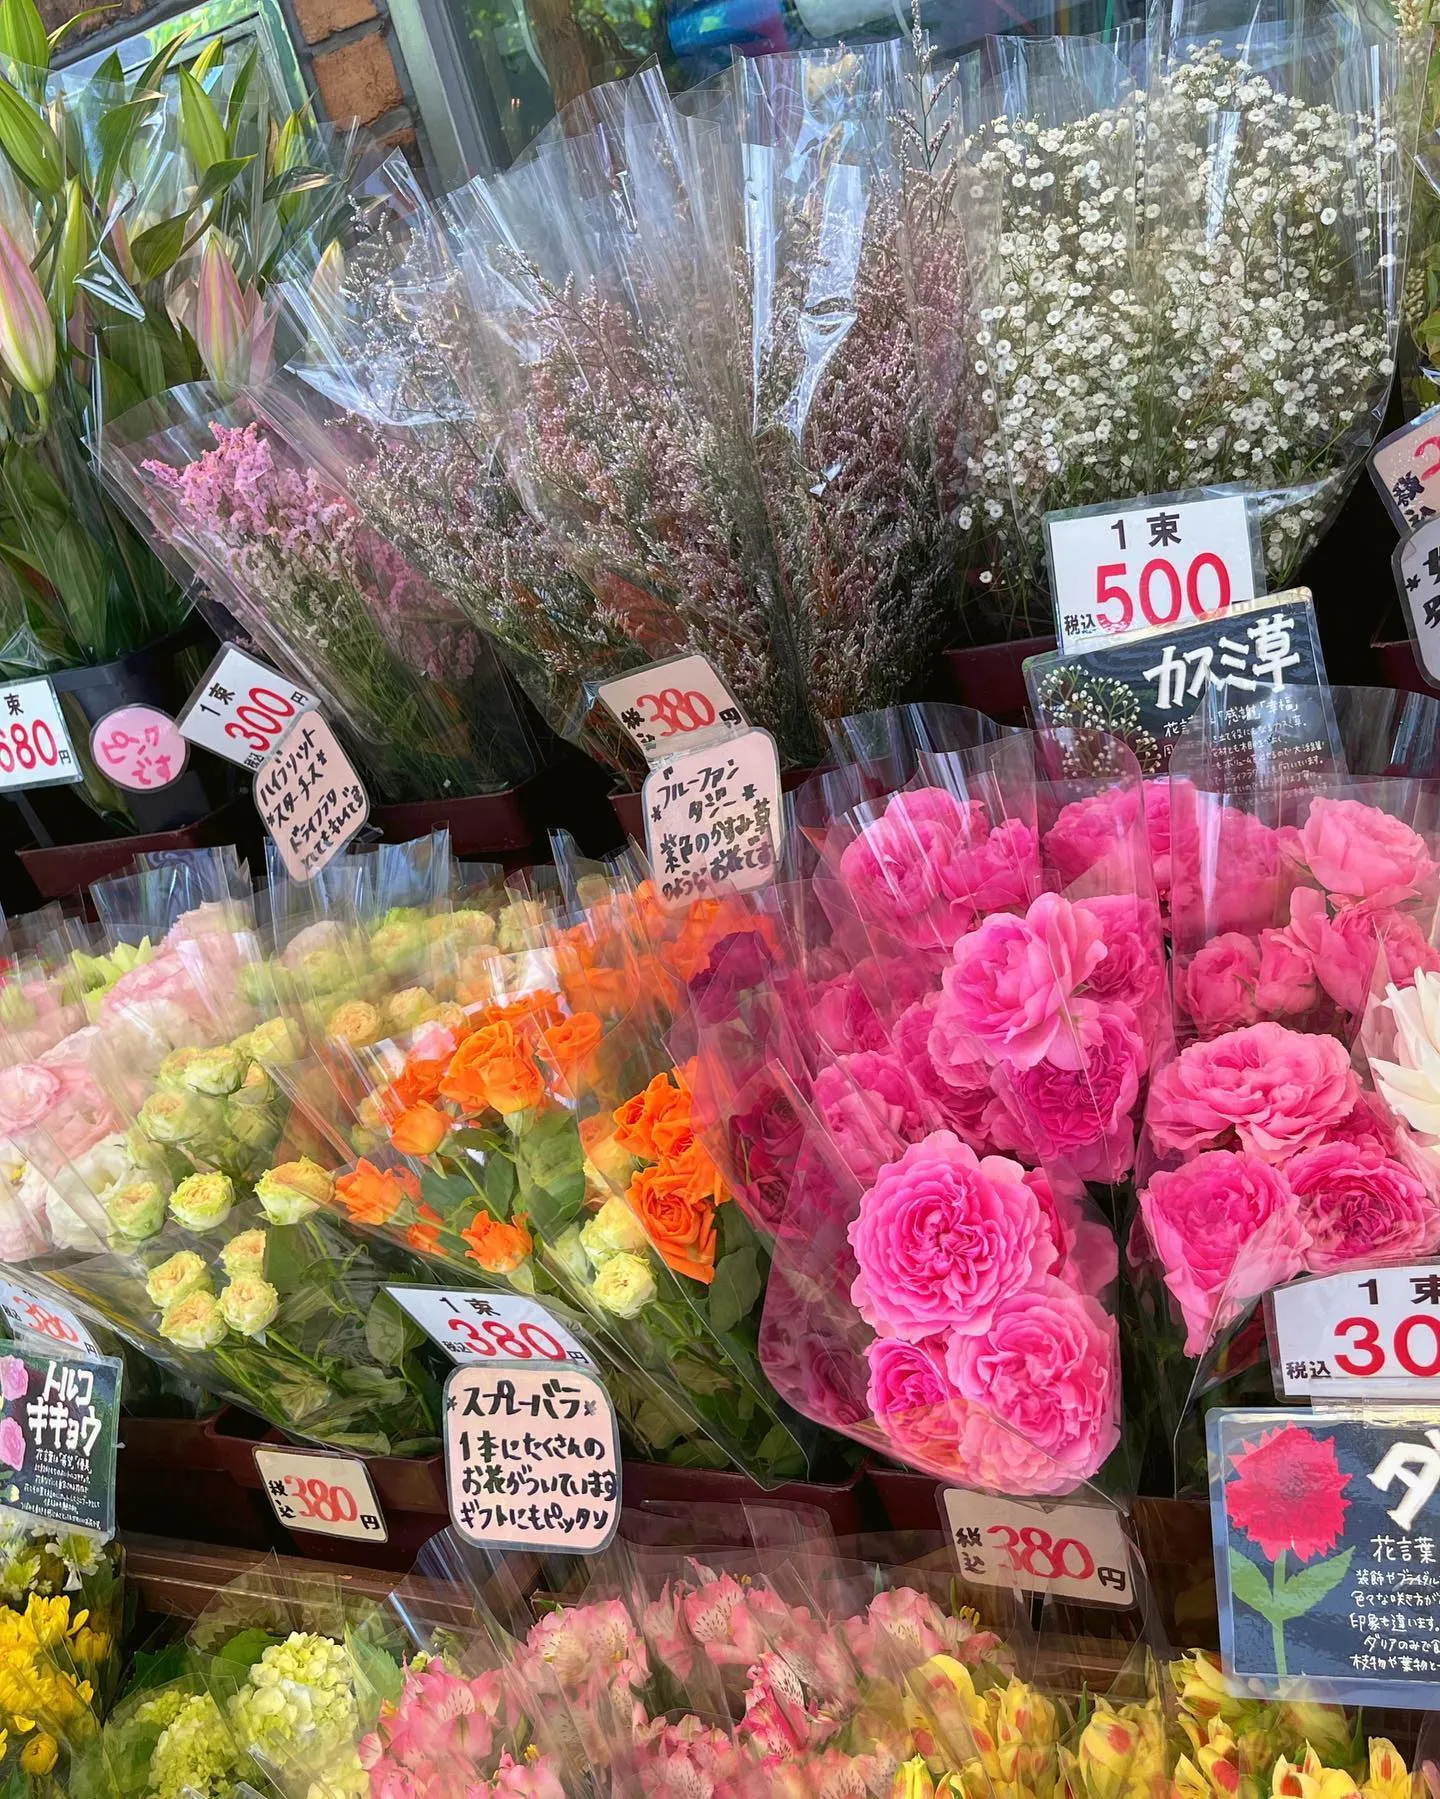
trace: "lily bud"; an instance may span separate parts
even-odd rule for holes
[[[223,388],[237,380],[242,349],[248,337],[248,317],[239,282],[214,233],[207,238],[201,261],[195,333],[196,347],[214,384]]]
[[[7,230],[0,224],[0,355],[15,382],[36,397],[45,394],[53,383],[56,370],[56,334],[46,301],[28,262]]]
[[[342,247],[338,240],[332,240],[320,258],[312,275],[309,288],[310,296],[317,318],[323,323],[328,323],[336,312],[346,272],[346,265]]]
[[[72,313],[76,282],[88,263],[91,251],[90,231],[81,181],[72,177],[67,184],[66,216],[55,264],[54,296],[61,316],[68,317]]]

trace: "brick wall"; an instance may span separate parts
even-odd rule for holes
[[[341,125],[357,120],[383,142],[401,148],[421,167],[424,147],[412,91],[384,0],[282,0],[302,72],[320,113]],[[84,21],[66,37],[60,61],[71,61],[185,10],[188,0],[124,0],[97,18]],[[51,31],[90,4],[93,0],[36,0],[47,27]]]

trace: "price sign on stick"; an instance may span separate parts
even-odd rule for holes
[[[48,679],[33,679],[0,686],[0,790],[77,783],[84,779],[53,685]]]
[[[1257,533],[1246,494],[1236,493],[1205,497],[1157,496],[1045,515],[1047,551],[1060,646],[1066,653],[1211,618],[1257,595],[1255,568],[1262,566]]]
[[[1272,1367],[1277,1392],[1281,1397],[1409,1399],[1433,1399],[1440,1390],[1440,1266],[1439,1262],[1344,1272],[1295,1282],[1274,1290],[1267,1298]]]
[[[525,1296],[498,1293],[450,1293],[434,1288],[391,1286],[385,1290],[425,1333],[457,1363],[503,1359],[590,1365],[592,1360],[577,1340],[541,1305]]]
[[[773,738],[764,730],[752,729],[709,748],[687,749],[653,766],[642,789],[648,859],[662,903],[673,909],[721,892],[752,890],[772,878],[782,842],[783,820],[778,756]]]
[[[618,1526],[621,1501],[621,1467],[617,1419],[608,1393],[593,1370],[514,1360],[457,1367],[446,1381],[444,1401],[446,1479],[452,1523],[467,1541],[490,1548],[548,1550],[594,1555],[608,1546]]]
[[[309,881],[334,859],[368,819],[370,805],[364,786],[326,720],[318,712],[298,716],[255,775],[254,794],[256,807],[292,879]]]
[[[597,686],[596,697],[621,724],[652,764],[679,749],[720,741],[746,724],[745,715],[717,672],[703,656],[691,655],[665,660]]]
[[[383,1544],[389,1534],[365,1464],[358,1459],[326,1451],[255,1445],[255,1461],[276,1516],[291,1530]]]
[[[47,1296],[38,1295],[19,1283],[0,1279],[0,1311],[18,1337],[39,1340],[68,1351],[96,1356],[102,1353],[94,1338],[75,1314]]]
[[[1095,1604],[1129,1607],[1135,1601],[1130,1546],[1117,1509],[1090,1503],[1033,1501],[991,1496],[953,1487],[942,1490],[945,1517],[964,1578],[979,1585],[1012,1587]]]
[[[226,645],[214,660],[176,723],[183,737],[252,771],[256,770],[299,713],[315,710],[318,699],[233,645]]]
[[[1368,458],[1369,469],[1390,514],[1401,531],[1411,530],[1440,513],[1440,406],[1430,408],[1408,424],[1378,442]]]
[[[117,786],[134,791],[152,791],[167,787],[180,778],[188,759],[188,746],[170,715],[146,705],[126,705],[107,714],[93,728],[90,741],[91,754],[101,772]]]

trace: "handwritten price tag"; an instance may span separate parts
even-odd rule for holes
[[[384,1544],[388,1535],[382,1511],[363,1461],[329,1451],[255,1446],[255,1460],[277,1518],[290,1530]]]
[[[52,683],[47,679],[34,679],[0,686],[0,789],[19,789],[80,782],[84,778]]]
[[[451,1520],[462,1537],[482,1547],[595,1554],[607,1547],[618,1527],[621,1502],[621,1465],[617,1417],[606,1389],[593,1370],[513,1360],[457,1367],[446,1381],[444,1402],[446,1479]]]
[[[1257,542],[1246,495],[1237,493],[1194,499],[1163,495],[1045,515],[1045,532],[1060,648],[1067,653],[1215,617],[1233,605],[1256,597]]]
[[[171,716],[146,705],[129,705],[110,712],[93,727],[90,742],[91,755],[102,773],[117,786],[136,791],[152,791],[167,787],[180,778],[188,759],[188,747]]]
[[[298,714],[317,708],[319,700],[233,645],[226,645],[210,666],[176,723],[184,738],[254,772]]]
[[[1440,1384],[1440,1268],[1440,1262],[1343,1273],[1295,1282],[1275,1290],[1266,1300],[1275,1390],[1283,1397],[1353,1398],[1362,1394],[1383,1399],[1434,1398]]]
[[[1433,407],[1375,445],[1368,460],[1369,469],[1390,514],[1401,531],[1412,529],[1440,513],[1440,406]]]
[[[642,789],[648,859],[662,903],[671,910],[725,891],[749,891],[771,880],[782,842],[783,818],[779,764],[774,739],[764,730],[752,729],[709,748],[686,749],[653,766]]]
[[[1053,1597],[1128,1608],[1134,1601],[1131,1552],[1119,1512],[1108,1506],[1061,1501],[1053,1504],[986,1495],[959,1488],[945,1488],[943,1497],[946,1519],[964,1577],[978,1584],[1045,1592]]]
[[[318,712],[298,716],[257,772],[254,784],[255,805],[292,879],[308,882],[334,859],[362,827],[369,816],[369,799],[359,777],[326,720]]]
[[[647,668],[599,685],[595,697],[612,713],[651,763],[666,757],[679,748],[691,748],[722,740],[749,722],[721,678],[704,656],[690,655],[650,664]]]
[[[47,1297],[42,1298],[21,1284],[0,1279],[0,1311],[18,1337],[41,1340],[84,1355],[99,1356],[103,1353],[94,1338],[74,1313]]]
[[[427,1335],[457,1363],[501,1359],[532,1360],[591,1365],[591,1358],[576,1339],[541,1304],[520,1295],[493,1293],[462,1293],[455,1297],[439,1289],[389,1286],[387,1292]]]

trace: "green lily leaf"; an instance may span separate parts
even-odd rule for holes
[[[116,9],[117,0],[112,0],[111,4],[89,7],[77,13],[48,35],[48,43],[51,53],[71,31],[88,19],[101,16]],[[107,72],[112,58],[119,68],[119,58],[114,53],[96,72],[96,80],[103,83],[111,80]],[[123,68],[114,77],[114,85],[119,85],[123,80]]]
[[[94,192],[98,203],[103,207],[108,203],[115,177],[141,123],[163,103],[157,95],[144,95],[109,108],[100,121],[97,133],[100,155]]]
[[[178,74],[180,96],[181,136],[199,175],[203,178],[213,165],[227,158],[229,146],[224,123],[214,103],[190,71],[182,69]]]
[[[195,80],[203,82],[204,78],[222,64],[224,50],[223,38],[217,35],[209,41],[189,66],[189,72]]]
[[[8,81],[0,79],[0,145],[22,179],[37,194],[53,198],[60,190],[64,177],[64,160],[59,143],[46,120]]]
[[[227,190],[247,167],[255,160],[253,154],[241,157],[220,159],[212,163],[205,173],[196,196],[196,206],[204,205]]]
[[[133,240],[131,252],[142,280],[148,281],[157,279],[171,268],[179,257],[184,246],[189,210],[146,229]]]
[[[161,82],[175,57],[194,34],[196,27],[191,23],[164,44],[144,70],[136,83],[134,91],[136,95],[157,93]]]
[[[50,57],[50,41],[34,0],[0,0],[0,53],[12,60],[36,69],[48,69]]]

